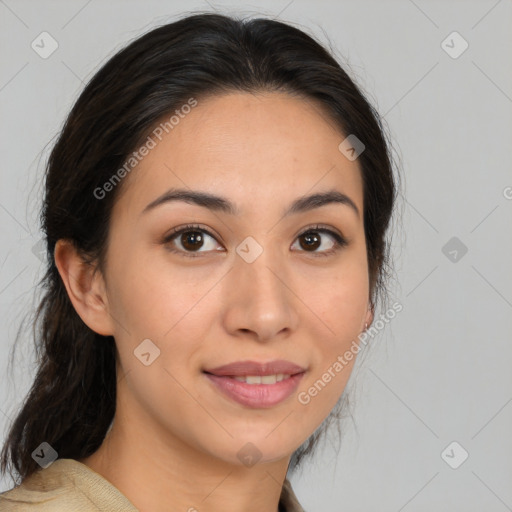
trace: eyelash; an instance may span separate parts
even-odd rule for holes
[[[316,257],[329,256],[348,245],[347,240],[342,236],[336,232],[324,227],[320,225],[316,225],[307,228],[296,237],[298,238],[310,232],[329,234],[334,240],[334,246],[329,250],[320,252],[312,251],[302,251],[305,252],[310,252]],[[163,239],[162,243],[169,244],[175,238],[180,235],[189,231],[197,231],[208,234],[211,237],[216,240],[216,237],[207,229],[195,224],[190,224],[173,230]],[[174,253],[178,253],[190,258],[200,257],[203,253],[199,252],[184,251],[170,247],[167,249]]]

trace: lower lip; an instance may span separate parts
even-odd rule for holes
[[[254,408],[268,408],[274,406],[287,399],[297,388],[301,379],[305,375],[302,373],[293,375],[288,378],[274,384],[249,384],[242,382],[230,377],[220,376],[205,373],[206,377],[225,395],[235,401],[243,405]]]

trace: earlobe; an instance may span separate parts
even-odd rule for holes
[[[94,331],[104,336],[113,335],[113,325],[111,317],[108,311],[108,302],[103,279],[99,272],[94,272],[94,267],[83,260],[73,243],[69,240],[59,239],[55,247],[54,254],[54,260],[71,302],[77,313],[86,325]]]

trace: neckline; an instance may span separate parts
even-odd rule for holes
[[[48,471],[52,473],[57,473],[70,480],[75,488],[86,496],[100,510],[106,510],[104,501],[107,496],[109,500],[114,500],[118,506],[122,506],[128,512],[138,512],[138,510],[132,502],[116,486],[103,476],[85,464],[75,459],[69,458],[62,458],[55,461],[43,471]],[[94,487],[94,493],[90,493],[91,487]]]
[[[74,486],[83,493],[96,505],[100,508],[103,505],[98,500],[97,496],[89,496],[84,490],[80,489],[81,485],[80,477],[85,477],[93,485],[97,487],[101,487],[103,491],[117,501],[122,502],[123,507],[128,507],[127,512],[138,512],[138,510],[132,502],[116,486],[103,476],[87,465],[75,459],[69,458],[62,458],[53,462],[46,470],[51,470],[60,473],[72,481]],[[278,503],[278,511],[288,512],[288,506],[292,506],[292,511],[296,510],[295,508],[298,503],[291,487],[291,483],[286,476]],[[70,478],[70,476],[78,476],[78,481],[74,478]]]

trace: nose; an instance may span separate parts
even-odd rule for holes
[[[297,308],[300,302],[293,291],[293,281],[291,273],[272,251],[264,250],[255,260],[250,263],[237,255],[232,270],[228,273],[229,282],[225,289],[228,290],[225,303],[224,320],[226,330],[231,334],[237,336],[249,336],[260,342],[267,342],[279,336],[288,336],[297,329],[299,318]]]

